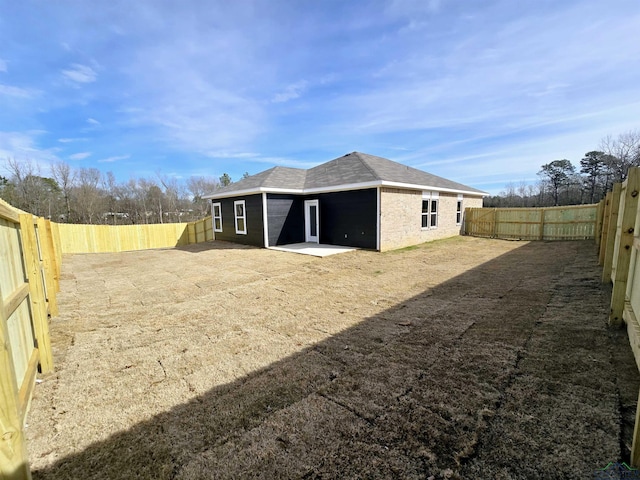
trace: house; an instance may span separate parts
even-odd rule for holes
[[[264,247],[306,242],[357,247],[383,251],[418,244],[426,241],[458,235],[462,227],[464,207],[482,207],[482,199],[487,193],[384,158],[357,152],[353,152],[307,170],[278,166],[226,186],[205,197],[211,199],[213,228],[215,239]]]

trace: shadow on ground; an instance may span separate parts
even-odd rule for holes
[[[71,479],[328,478],[584,478],[613,461],[627,460],[639,378],[624,330],[607,330],[608,288],[601,286],[592,242],[541,243],[527,244],[364,321],[353,328],[232,383],[220,387],[61,460],[46,469],[33,472],[33,479]]]

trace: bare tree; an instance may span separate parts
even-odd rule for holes
[[[209,205],[208,201],[203,199],[203,196],[213,193],[220,185],[217,179],[212,177],[192,176],[187,180],[186,184],[187,190],[191,196],[192,201],[197,217],[201,218],[207,215],[209,211]]]
[[[11,175],[10,181],[13,185],[11,203],[17,207],[38,216],[51,217],[52,210],[55,211],[56,203],[60,189],[55,180],[46,177],[42,177],[39,166],[30,160],[19,161],[14,158],[6,158],[5,167]]]
[[[518,195],[521,199],[521,205],[522,207],[526,207],[528,205],[527,184],[523,179],[518,185],[517,189]]]
[[[181,203],[181,199],[184,198],[184,188],[180,185],[175,177],[168,177],[164,175],[157,174],[163,191],[163,200],[165,204],[165,214],[171,222],[171,215],[174,221],[181,222],[184,213]]]
[[[600,150],[607,155],[607,159],[608,167],[611,171],[614,183],[622,182],[626,179],[629,167],[640,166],[640,130],[632,130],[621,134],[616,139],[609,135],[601,140]]]
[[[65,207],[65,221],[69,222],[71,217],[71,195],[75,178],[75,173],[67,163],[61,161],[51,164],[51,173],[53,178],[57,183],[62,191]]]
[[[100,187],[102,180],[102,175],[100,171],[94,168],[82,168],[78,170],[77,179],[77,183],[74,192],[76,199],[75,206],[79,222],[92,224],[100,218],[100,214],[104,212],[104,195]]]

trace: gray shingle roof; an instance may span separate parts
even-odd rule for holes
[[[283,190],[298,193],[309,190],[326,189],[339,190],[341,186],[353,188],[359,184],[372,184],[395,183],[422,187],[423,189],[444,190],[458,192],[475,193],[479,195],[486,194],[485,192],[384,158],[358,152],[353,152],[307,170],[284,167],[275,167],[216,190],[210,197],[232,196],[235,194],[274,190]]]

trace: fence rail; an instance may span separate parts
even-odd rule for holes
[[[573,206],[541,208],[467,208],[465,214],[465,224],[464,231],[466,235],[483,237],[526,240],[566,240],[589,239],[595,238],[598,204]]]

